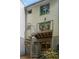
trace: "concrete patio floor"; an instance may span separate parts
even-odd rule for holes
[[[25,56],[21,56],[20,59],[38,59],[36,58],[32,58]]]

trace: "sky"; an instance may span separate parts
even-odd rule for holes
[[[40,0],[19,0],[24,4],[22,5],[27,6]]]

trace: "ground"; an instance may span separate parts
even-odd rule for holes
[[[36,58],[32,58],[25,56],[21,56],[20,59],[38,59]]]

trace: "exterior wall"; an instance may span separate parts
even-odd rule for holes
[[[24,7],[20,1],[20,54],[23,55],[25,54],[25,44],[24,46],[25,36],[24,34],[25,30],[25,16]]]
[[[47,21],[49,20],[53,20],[54,22],[53,21],[54,25],[53,31],[54,29],[53,33],[53,36],[58,36],[59,32],[58,34],[58,0],[50,0],[50,3],[49,0],[48,1],[48,2],[44,2],[44,1],[41,3],[40,3],[37,5],[30,7],[27,8],[27,10],[28,10],[32,9],[32,14],[27,14],[27,23],[31,23],[35,29],[34,25],[36,26],[37,23],[42,22],[43,22],[45,17],[46,17]],[[40,6],[48,3],[49,2],[50,4],[50,13],[45,15],[40,16]],[[35,31],[36,31],[37,30],[35,30]]]
[[[20,3],[20,36],[24,38],[25,36],[24,37],[25,27],[25,14],[24,7],[22,3]]]
[[[20,55],[25,55],[25,47],[24,42],[24,38],[20,37]]]
[[[37,23],[44,22],[44,18],[46,18],[46,21],[53,20],[53,37],[56,37],[54,36],[58,37],[59,35],[59,26],[58,28],[59,21],[58,14],[59,16],[58,11],[58,0],[48,0],[41,2],[37,4],[27,8],[27,11],[31,9],[32,9],[32,13],[30,14],[27,13],[27,24],[30,23],[31,23],[32,27],[32,29],[27,32],[27,35],[29,35],[33,32],[37,32],[37,31],[36,27]],[[40,6],[45,5],[43,4],[48,4],[46,3],[50,3],[50,10],[49,14],[44,15],[40,16]],[[52,46],[53,44],[54,38],[52,38]]]

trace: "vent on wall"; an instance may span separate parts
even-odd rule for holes
[[[31,14],[32,13],[32,9],[28,11],[28,14]]]

